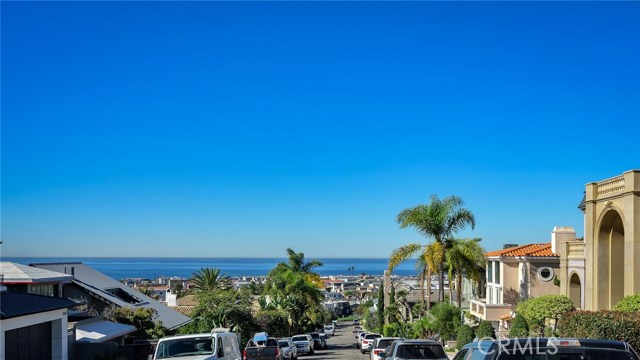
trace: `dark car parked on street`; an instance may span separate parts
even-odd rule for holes
[[[466,345],[455,355],[454,360],[574,360],[640,360],[637,354],[631,346],[625,342],[610,340],[580,339],[546,338],[520,338],[516,339],[506,339],[474,342]]]

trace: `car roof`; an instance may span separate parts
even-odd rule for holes
[[[194,334],[182,335],[168,336],[161,339],[159,340],[169,340],[182,339],[186,339],[200,337],[214,337],[217,335],[230,334],[232,333],[223,333],[217,332],[219,333],[204,333]]]
[[[409,339],[407,340],[395,340],[400,344],[423,344],[434,345],[438,345],[442,346],[442,344],[438,341],[434,340],[422,339]]]
[[[475,347],[479,347],[482,349],[487,349],[495,344],[499,344],[502,346],[507,346],[518,343],[519,345],[523,345],[529,342],[540,347],[548,347],[548,342],[549,338],[510,338],[512,339],[488,340],[476,341],[465,345],[463,348]],[[624,350],[628,350],[630,347],[625,342],[614,340],[591,339],[577,338],[553,338],[553,340],[576,340],[580,342],[580,348],[602,348]],[[576,346],[572,346],[572,348],[576,348]]]

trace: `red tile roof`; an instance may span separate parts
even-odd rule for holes
[[[514,257],[518,256],[537,257],[559,257],[559,255],[552,252],[550,242],[545,244],[528,244],[510,248],[486,253],[486,257]]]

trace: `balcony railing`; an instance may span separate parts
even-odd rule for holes
[[[470,313],[475,316],[484,320],[489,321],[499,321],[501,316],[510,315],[512,310],[514,309],[514,305],[508,304],[487,304],[482,300],[470,300]]]
[[[601,181],[597,183],[597,198],[599,199],[608,197],[624,191],[625,187],[625,179],[623,175]]]
[[[567,257],[571,259],[584,259],[585,257],[585,243],[581,241],[576,241],[574,242],[568,242],[567,245]]]

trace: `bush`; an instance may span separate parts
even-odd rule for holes
[[[396,337],[400,336],[401,332],[400,325],[397,323],[392,323],[388,324],[383,325],[383,335],[386,337]]]
[[[619,301],[613,308],[613,310],[620,311],[632,312],[636,312],[640,311],[640,293],[626,296]]]
[[[604,339],[623,341],[628,342],[634,349],[640,349],[640,313],[636,312],[607,311],[602,310],[597,312],[585,311],[575,311],[568,314],[561,319],[559,325],[559,336],[566,337]]]
[[[522,315],[526,320],[530,330],[534,331],[538,334],[543,334],[546,320],[554,320],[556,323],[565,314],[573,310],[574,308],[573,303],[567,296],[561,295],[546,295],[537,298],[533,298],[525,301],[521,301],[517,306],[516,312]]]
[[[430,314],[433,316],[437,331],[442,339],[447,340],[451,340],[456,338],[456,333],[457,329],[461,324],[461,311],[457,306],[447,303],[442,302],[437,304],[431,309]]]
[[[517,314],[513,320],[509,333],[509,337],[515,338],[518,337],[529,337],[529,329],[525,318],[521,314]]]
[[[495,331],[493,327],[490,322],[486,321],[482,320],[484,321],[481,321],[477,329],[476,330],[476,337],[479,339],[487,338],[491,338],[495,339],[496,337]]]
[[[475,335],[473,330],[470,326],[466,325],[460,325],[462,326],[458,327],[456,341],[456,345],[457,349],[461,349],[464,345],[468,343],[473,342]]]

